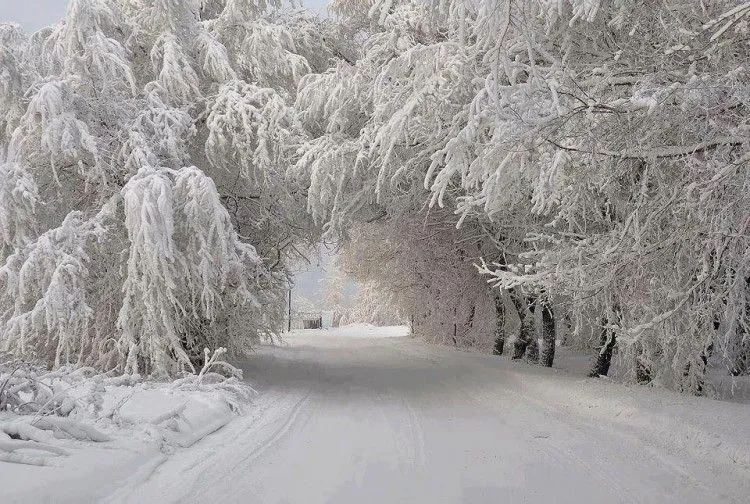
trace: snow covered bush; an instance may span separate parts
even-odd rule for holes
[[[187,447],[224,425],[245,409],[256,392],[241,377],[241,372],[221,360],[227,349],[220,348],[212,353],[205,351],[202,365],[197,373],[185,373],[175,380],[161,381],[146,379],[137,374],[115,376],[98,372],[91,367],[63,366],[53,371],[46,371],[43,367],[0,354],[0,462],[36,465],[61,465],[57,458],[70,456],[88,444],[115,441],[108,449],[120,446],[124,438],[136,448],[139,444],[156,445],[163,453],[170,453],[177,447]]]
[[[47,372],[34,365],[0,354],[0,462],[18,463],[32,465],[47,465],[47,458],[68,455],[68,451],[56,445],[55,438],[69,438],[97,442],[109,441],[109,437],[86,422],[78,421],[88,406],[94,406],[101,397],[94,394],[79,396],[68,394],[69,389],[87,380],[92,374],[91,368],[76,369],[65,367],[53,372]]]

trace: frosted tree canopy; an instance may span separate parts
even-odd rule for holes
[[[306,181],[289,177],[287,170],[305,133],[292,106],[298,81],[307,73],[325,70],[338,50],[325,22],[301,15],[277,16],[274,5],[248,1],[139,1],[73,0],[63,22],[28,36],[15,25],[0,25],[0,102],[5,112],[0,128],[0,321],[2,349],[55,366],[72,362],[120,372],[168,375],[194,368],[206,347],[240,353],[259,338],[279,330],[282,319],[287,257],[316,241],[316,231],[305,211]]]

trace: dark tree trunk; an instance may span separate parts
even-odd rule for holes
[[[539,362],[539,358],[540,352],[538,336],[536,330],[535,312],[537,299],[535,295],[530,295],[526,297],[526,303],[528,307],[527,320],[528,318],[528,345],[526,351],[526,359],[530,362],[535,364]]]
[[[469,314],[466,320],[462,326],[462,338],[464,338],[468,346],[476,346],[477,342],[476,337],[469,338],[470,332],[473,327],[473,323],[475,318],[476,312],[476,306],[472,305],[469,311]]]
[[[731,359],[730,374],[733,376],[742,376],[750,374],[750,342],[747,338],[741,339],[743,335],[738,329],[738,336],[739,341],[734,350],[734,354]]]
[[[708,369],[708,362],[712,354],[713,350],[713,342],[706,346],[706,347],[701,354],[700,359],[701,371],[700,378],[696,385],[696,395],[705,395],[705,379]]]
[[[650,366],[647,364],[643,358],[639,356],[636,360],[636,378],[637,382],[641,384],[645,384],[650,383],[652,379]]]
[[[453,336],[452,338],[454,346],[458,346],[457,333],[457,309],[458,308],[454,307],[453,322]]]
[[[511,294],[512,301],[520,319],[519,335],[514,344],[513,360],[523,358],[525,354],[527,359],[532,362],[537,362],[539,353],[534,321],[535,298],[532,296],[522,297],[516,293]]]
[[[691,361],[687,362],[684,368],[683,375],[683,382],[681,385],[681,391],[691,392],[697,396],[701,396],[705,395],[705,378],[708,367],[708,363],[713,351],[713,343],[709,343],[701,352],[696,362],[698,370],[694,374],[694,380],[690,380],[690,376],[693,362]]]
[[[292,292],[290,287],[288,295],[288,332],[291,332],[292,316]]]
[[[528,332],[526,309],[522,300],[518,294],[514,292],[511,292],[511,300],[520,320],[519,335],[514,341],[512,359],[521,359],[525,353],[529,338]]]
[[[573,329],[573,325],[569,311],[565,315],[563,319],[564,329],[564,333],[561,338],[561,345],[564,346],[568,345],[570,343],[569,339]]]
[[[538,339],[536,334],[534,321],[531,315],[532,320],[530,322],[530,327],[531,337],[529,342],[526,348],[526,360],[530,362],[535,364],[539,363],[540,350],[539,343]]]
[[[543,349],[540,363],[547,367],[552,367],[554,361],[556,340],[556,328],[553,310],[549,300],[546,296],[543,298],[542,311],[542,338],[544,346]]]
[[[616,336],[614,332],[606,327],[608,323],[606,318],[601,320],[603,326],[600,337],[599,351],[588,377],[607,376],[610,367],[614,349],[616,344]]]
[[[616,333],[610,326],[613,324],[619,325],[621,321],[621,311],[618,303],[614,303],[611,313],[602,318],[602,331],[600,337],[599,352],[589,375],[591,377],[606,376],[609,371],[613,354],[617,344]]]
[[[496,318],[495,331],[495,337],[493,351],[493,355],[503,355],[506,336],[505,333],[505,305],[503,296],[498,292],[494,294],[494,301]]]
[[[473,326],[473,322],[475,317],[476,311],[476,306],[472,305],[471,309],[470,310],[469,315],[465,324],[466,328],[472,328]]]
[[[750,276],[745,281],[746,290],[745,295],[745,307],[744,312],[737,323],[735,335],[736,339],[736,343],[731,356],[730,374],[734,376],[750,375],[750,333],[747,331],[750,326]]]

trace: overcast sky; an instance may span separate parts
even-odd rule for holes
[[[64,15],[68,0],[0,0],[0,22],[16,22],[22,25],[25,30],[31,32],[54,23],[61,19]],[[324,13],[327,0],[304,0],[304,4],[311,10],[315,12]]]
[[[69,0],[0,0],[0,22],[16,22],[22,25],[26,31],[35,31],[45,26],[55,23],[63,17],[68,1]]]

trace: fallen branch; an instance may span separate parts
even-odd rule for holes
[[[109,436],[88,425],[80,423],[64,418],[48,416],[37,420],[34,425],[41,429],[50,430],[57,434],[61,433],[78,440],[88,440],[96,442],[106,442],[112,440]]]
[[[557,148],[566,151],[600,155],[605,156],[624,159],[646,159],[659,158],[680,157],[697,153],[721,146],[739,146],[748,140],[737,137],[721,137],[716,139],[701,142],[687,146],[667,146],[645,150],[625,149],[620,151],[608,150],[588,150],[564,146],[550,139],[546,140]]]
[[[0,451],[10,452],[14,452],[18,450],[33,450],[42,451],[58,455],[67,456],[70,454],[67,450],[51,445],[43,443],[39,443],[32,441],[28,441],[12,439],[0,439]]]
[[[39,466],[46,466],[47,464],[45,459],[41,457],[33,456],[24,454],[10,453],[0,452],[0,462],[12,463],[28,465]]]

